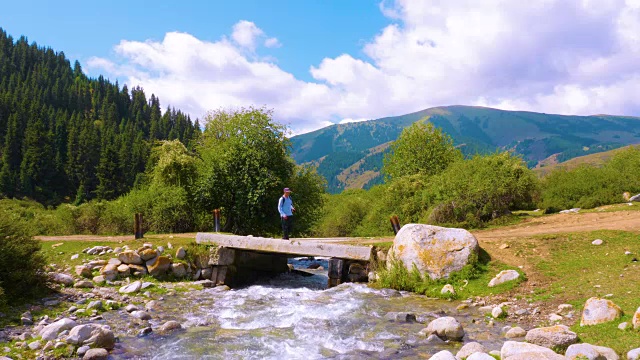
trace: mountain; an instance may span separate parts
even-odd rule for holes
[[[573,169],[581,165],[586,165],[600,167],[613,157],[614,155],[631,147],[639,148],[640,145],[631,145],[611,150],[581,156],[570,159],[563,162],[557,162],[557,156],[553,155],[546,159],[541,161],[533,170],[541,176],[543,176],[558,168],[563,168],[569,170]]]
[[[292,137],[292,154],[295,162],[317,164],[319,173],[327,179],[330,193],[349,188],[367,188],[382,181],[380,171],[384,154],[389,144],[397,138],[404,128],[417,121],[429,121],[451,136],[455,144],[466,155],[504,150],[510,150],[522,155],[529,166],[534,167],[547,158],[555,156],[557,163],[579,156],[605,151],[640,142],[640,117],[600,115],[586,116],[573,116],[517,111],[507,111],[492,108],[456,105],[430,108],[415,113],[360,122],[334,125],[312,132]]]
[[[72,65],[63,53],[31,43],[24,37],[15,40],[0,27],[0,197],[26,197],[48,204],[72,201],[81,202],[95,198],[109,200],[126,193],[144,177],[154,143],[158,140],[177,139],[188,145],[199,137],[200,127],[197,120],[193,123],[189,116],[171,107],[162,115],[159,99],[152,94],[149,99],[140,87],[129,89],[110,82],[101,76],[96,79],[87,77],[77,61]]]

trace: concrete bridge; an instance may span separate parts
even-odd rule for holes
[[[239,236],[214,233],[197,233],[196,240],[197,244],[216,245],[210,256],[209,263],[213,269],[212,279],[216,284],[234,286],[253,281],[260,276],[276,274],[290,271],[287,262],[288,258],[305,256],[324,257],[329,257],[328,282],[328,287],[332,287],[344,282],[363,282],[368,281],[368,274],[372,263],[375,259],[374,246],[356,246],[322,242],[322,239],[288,240],[247,236]]]

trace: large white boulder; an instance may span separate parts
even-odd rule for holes
[[[457,360],[455,356],[450,352],[446,350],[443,350],[439,352],[430,357],[430,360]]]
[[[639,307],[634,314],[633,319],[632,317],[632,322],[634,329],[636,329],[640,328],[640,307]]]
[[[585,358],[589,360],[619,360],[619,357],[613,349],[605,347],[592,345],[587,343],[582,343],[580,344],[574,344],[568,347],[565,355],[567,359],[572,360],[584,359]]]
[[[609,322],[618,319],[622,314],[621,308],[609,300],[592,297],[586,301],[582,314],[580,325],[582,326],[589,325],[594,325]]]
[[[456,357],[457,358],[462,360],[466,359],[471,355],[475,353],[485,353],[489,351],[484,347],[484,346],[477,342],[471,342],[466,344],[457,352]]]
[[[521,275],[515,270],[504,270],[499,273],[490,281],[488,285],[489,287],[493,287],[501,284],[506,282],[516,280]]]
[[[125,294],[136,293],[140,290],[142,286],[142,282],[140,281],[136,281],[128,285],[122,286],[119,290],[119,292]]]
[[[75,321],[68,318],[64,318],[46,326],[40,331],[40,335],[42,339],[47,341],[56,339],[57,335],[61,332],[65,330],[70,330],[78,324]]]
[[[434,334],[441,338],[445,340],[449,340],[460,341],[464,336],[464,330],[462,326],[455,318],[451,317],[442,317],[434,320],[430,322],[426,328],[420,331],[421,334],[427,336]]]
[[[68,286],[72,286],[74,284],[74,280],[72,276],[65,274],[52,272],[48,274],[51,281],[56,283],[61,284]]]
[[[517,359],[522,360],[526,359],[537,360],[565,360],[564,356],[557,354],[549,348],[543,347],[538,345],[521,342],[510,341],[506,341],[501,348],[501,360],[513,360]]]
[[[569,330],[568,326],[562,325],[556,325],[554,326],[537,328],[529,330],[525,338],[527,342],[549,348],[566,348],[570,345],[574,344],[578,342],[578,337],[576,333]]]
[[[467,230],[455,228],[449,228],[420,224],[407,224],[399,231],[389,252],[389,256],[392,261],[387,261],[390,266],[395,261],[399,261],[410,271],[416,268],[424,276],[428,276],[432,279],[448,278],[451,273],[460,270],[470,262],[471,258],[477,256],[479,248],[476,238]]]

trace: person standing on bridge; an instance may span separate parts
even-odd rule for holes
[[[283,196],[279,199],[278,206],[278,210],[280,214],[282,226],[283,234],[283,239],[287,240],[289,239],[289,235],[292,231],[293,223],[293,212],[295,212],[295,209],[293,205],[293,202],[290,196],[291,190],[288,188],[284,188],[284,192]]]

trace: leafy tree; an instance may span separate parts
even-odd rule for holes
[[[388,179],[395,179],[403,176],[416,174],[427,175],[434,175],[441,172],[450,164],[463,158],[461,152],[454,147],[452,139],[430,123],[426,123],[419,121],[404,129],[396,141],[392,143],[389,153],[385,154],[383,172]]]
[[[159,146],[154,148],[152,157],[156,159],[156,164],[152,171],[151,181],[152,185],[176,186],[186,188],[190,187],[195,179],[197,174],[197,168],[196,159],[179,140],[173,140],[169,141],[162,141]]]

